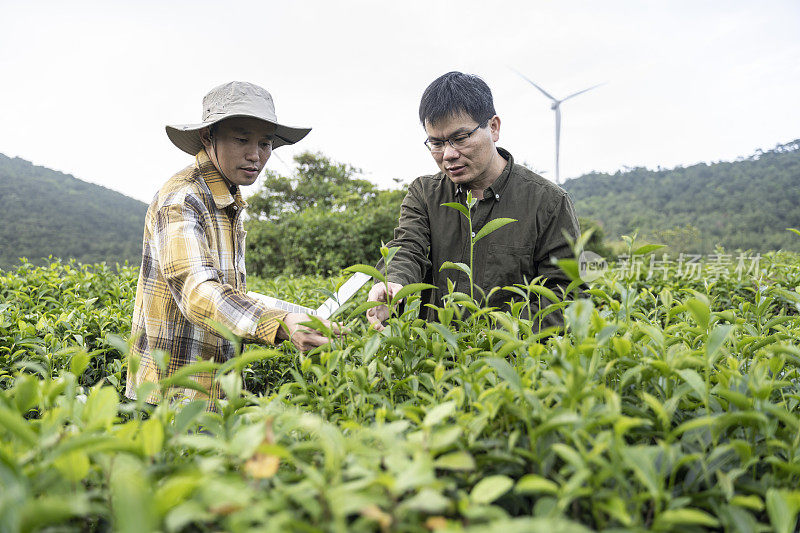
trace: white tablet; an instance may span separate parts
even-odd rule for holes
[[[251,291],[247,292],[247,295],[257,299],[264,303],[267,307],[279,309],[294,313],[303,313],[316,316],[322,319],[328,319],[336,313],[342,305],[348,301],[372,276],[359,272],[352,275],[339,289],[333,296],[329,298],[319,307],[316,310]]]

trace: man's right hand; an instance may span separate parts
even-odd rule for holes
[[[400,284],[389,282],[386,284],[379,282],[370,289],[367,301],[385,302],[387,303],[404,287]],[[384,328],[382,322],[389,318],[390,314],[388,307],[384,304],[367,310],[367,317],[371,327],[378,331],[382,331]],[[387,293],[387,285],[388,287],[388,296]]]
[[[301,324],[310,320],[308,314],[296,313],[289,313],[282,319],[288,331],[283,326],[279,327],[276,337],[282,340],[289,340],[300,350],[305,352],[313,348],[330,342],[330,339],[317,331]],[[342,336],[348,330],[340,328],[338,324],[329,322],[328,320],[320,319],[324,324],[330,327],[336,336]]]

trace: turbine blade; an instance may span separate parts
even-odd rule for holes
[[[535,87],[547,97],[553,101],[558,102],[558,100],[547,92],[542,88],[524,75],[512,67],[508,67],[512,70],[522,78]]]
[[[604,83],[602,83],[577,92],[570,95],[566,97],[561,100],[562,102],[568,99],[588,91],[598,87],[602,85],[604,85]]]

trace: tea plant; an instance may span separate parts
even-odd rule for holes
[[[466,194],[466,204],[462,204],[458,202],[451,202],[440,204],[444,207],[452,208],[460,212],[466,219],[468,228],[470,228],[469,251],[469,264],[446,261],[439,270],[451,268],[463,271],[467,276],[469,280],[470,292],[470,298],[474,299],[474,280],[473,276],[474,256],[474,248],[476,243],[482,238],[488,235],[498,229],[510,223],[517,222],[515,219],[507,218],[495,218],[489,221],[475,234],[472,218],[472,211],[478,200],[472,197],[472,191],[468,190]]]
[[[127,337],[136,275],[135,269],[55,263],[43,269],[26,265],[0,275],[0,531],[29,531],[53,527],[78,530],[275,531],[795,531],[800,507],[800,294],[800,263],[796,254],[778,253],[765,256],[759,274],[681,277],[672,269],[650,279],[643,273],[611,272],[590,284],[588,299],[553,304],[539,313],[563,309],[567,328],[538,333],[521,309],[546,292],[537,281],[506,288],[521,297],[508,314],[480,307],[468,294],[451,293],[433,324],[418,319],[418,286],[402,295],[408,300],[380,333],[366,327],[364,297],[348,305],[340,319],[352,329],[349,335],[303,355],[287,343],[277,348],[250,347],[217,368],[226,397],[212,414],[199,402],[160,405],[154,411],[123,397],[126,345],[110,336]],[[273,281],[253,280],[249,287],[314,307],[343,279],[287,278]]]

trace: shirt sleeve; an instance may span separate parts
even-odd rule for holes
[[[432,265],[428,255],[431,240],[430,233],[430,223],[426,206],[418,180],[412,183],[401,205],[400,216],[398,226],[394,232],[394,239],[388,243],[387,247],[400,247],[386,269],[382,259],[378,264],[378,269],[386,272],[387,280],[404,285],[423,281],[425,275]]]
[[[576,241],[580,235],[579,225],[574,207],[568,194],[562,193],[551,202],[551,207],[546,210],[544,219],[542,223],[543,230],[538,236],[533,259],[537,267],[537,273],[547,279],[545,285],[552,289],[566,288],[572,280],[556,265],[552,263],[552,259],[566,259],[573,258],[573,253],[565,234]],[[557,294],[561,291],[556,290]]]
[[[190,322],[217,335],[221,326],[236,335],[249,341],[274,344],[279,322],[287,315],[285,311],[270,309],[228,284],[222,283],[222,276],[214,256],[209,246],[207,231],[213,231],[213,218],[200,201],[190,195],[181,202],[163,206],[157,211],[154,232],[156,253],[161,272],[171,293],[181,312]]]

